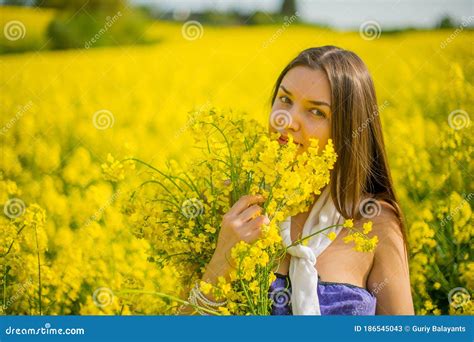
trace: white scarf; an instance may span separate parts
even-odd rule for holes
[[[292,293],[291,298],[293,315],[321,315],[318,295],[317,291],[318,287],[318,273],[315,267],[318,257],[332,242],[326,235],[334,231],[337,236],[343,227],[339,226],[326,230],[311,237],[307,246],[300,244],[290,247],[287,251],[291,256],[289,270],[289,276],[292,287]],[[330,194],[330,187],[328,184],[315,202],[303,227],[302,238],[334,224],[341,224],[345,221],[342,216],[335,207]],[[286,248],[292,243],[290,232],[291,230],[291,216],[280,224],[280,232]]]

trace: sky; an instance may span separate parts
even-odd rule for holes
[[[297,0],[297,12],[304,21],[327,24],[337,29],[349,29],[358,28],[364,21],[375,20],[382,26],[386,28],[402,28],[408,26],[423,28],[432,27],[445,15],[449,15],[459,23],[468,20],[471,27],[474,23],[474,0]],[[237,10],[244,13],[249,13],[259,9],[269,13],[277,11],[280,7],[282,0],[130,0],[137,4],[144,4],[157,7],[167,11],[178,11],[182,10],[201,11],[208,9],[212,9],[225,11],[230,10]]]

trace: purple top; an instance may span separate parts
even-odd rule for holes
[[[320,306],[321,315],[375,315],[376,303],[376,297],[364,288],[349,284],[343,283],[325,282],[319,280],[317,289]],[[291,300],[291,282],[288,275],[283,275],[278,273],[274,273],[277,277],[270,286],[269,295],[274,302],[272,306],[272,310],[271,315],[292,315]]]

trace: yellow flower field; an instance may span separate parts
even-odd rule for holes
[[[101,168],[109,153],[119,159],[131,155],[163,168],[168,157],[182,162],[196,153],[188,131],[187,113],[193,109],[217,107],[246,112],[263,124],[268,120],[271,89],[281,69],[302,49],[313,46],[334,45],[353,50],[367,63],[375,81],[388,152],[395,183],[406,218],[411,255],[410,265],[413,296],[417,314],[473,314],[471,292],[474,287],[473,236],[473,132],[471,120],[474,106],[472,31],[465,30],[454,35],[451,30],[419,31],[382,35],[374,40],[363,39],[358,32],[338,32],[301,25],[238,27],[203,27],[201,38],[191,39],[182,33],[182,25],[157,22],[145,34],[162,39],[155,45],[94,48],[78,50],[33,52],[1,56],[0,185],[0,202],[4,211],[0,218],[0,264],[1,312],[7,314],[171,314],[178,303],[165,301],[151,293],[157,291],[179,295],[173,268],[158,269],[148,255],[149,243],[137,237],[119,212],[127,191],[137,185],[133,176],[118,185],[103,178]],[[35,19],[23,17],[26,34],[36,32]],[[11,13],[1,19],[2,28],[11,17]],[[125,289],[148,291],[147,295]]]

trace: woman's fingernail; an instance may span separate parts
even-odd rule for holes
[[[265,215],[264,224],[268,225],[270,222],[270,220],[267,215]]]

